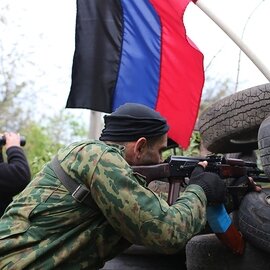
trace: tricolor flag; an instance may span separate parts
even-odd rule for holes
[[[71,90],[67,102],[67,108],[85,108],[108,113],[112,112],[121,105],[127,102],[134,102],[146,105],[160,112],[167,120],[170,127],[169,137],[184,148],[188,147],[197,116],[204,82],[203,56],[186,35],[183,19],[184,12],[190,0],[77,0],[76,33],[75,50],[73,62]]]

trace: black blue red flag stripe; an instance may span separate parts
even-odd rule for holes
[[[187,36],[183,20],[185,9],[191,0],[77,0],[75,50],[72,71],[72,82],[67,104],[67,108],[85,108],[108,113],[112,112],[121,105],[127,102],[135,102],[144,104],[160,112],[168,121],[170,128],[169,135],[171,139],[175,141],[184,148],[188,146],[197,116],[204,82],[203,55],[196,47]]]

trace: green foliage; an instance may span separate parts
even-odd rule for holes
[[[198,131],[194,131],[191,138],[189,147],[185,150],[183,150],[183,155],[188,156],[199,156],[200,154],[200,133]]]
[[[34,122],[30,122],[20,131],[26,138],[26,144],[24,148],[26,155],[28,159],[32,175],[32,176],[36,174],[42,167],[45,163],[51,160],[52,156],[56,154],[58,150],[62,145],[57,142],[55,142],[49,134],[47,129],[43,128]]]
[[[42,126],[41,124],[34,121],[30,121],[24,125],[20,131],[20,133],[26,137],[26,144],[24,148],[26,154],[29,162],[32,175],[33,177],[42,168],[45,163],[49,162],[52,158],[57,152],[61,146],[86,137],[87,133],[85,126],[82,125],[79,120],[72,115],[71,115],[61,110],[61,114],[57,114],[53,117],[44,120],[42,121],[47,122],[45,126]]]
[[[48,118],[46,122],[46,126],[49,131],[50,129],[50,134],[54,141],[63,144],[67,144],[74,141],[79,140],[82,138],[86,138],[87,136],[87,130],[85,125],[77,118],[68,111],[67,111],[63,109],[53,116]]]

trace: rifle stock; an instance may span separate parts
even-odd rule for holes
[[[132,167],[133,171],[134,171],[144,176],[147,183],[149,184],[151,181],[156,180],[162,181],[162,180],[166,182],[169,181],[165,178],[169,178],[171,174],[170,173],[169,163],[161,163],[161,164],[142,166],[134,166]]]

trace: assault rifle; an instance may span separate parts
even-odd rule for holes
[[[264,182],[270,182],[270,180],[264,175],[263,171],[258,168],[256,163],[246,161],[239,159],[227,158],[217,155],[210,155],[212,156],[199,157],[170,156],[164,163],[155,165],[143,166],[133,166],[134,171],[144,176],[148,184],[154,180],[164,181],[169,183],[168,202],[169,205],[173,204],[179,196],[181,185],[185,180],[185,179],[190,177],[193,170],[200,161],[207,161],[208,165],[205,169],[205,171],[216,173],[223,179],[232,178],[238,178],[245,175],[252,177],[255,181]],[[242,255],[244,251],[244,238],[234,225],[226,211],[223,203],[215,206],[208,206],[206,211],[208,222],[213,231],[223,244],[232,250],[234,254]],[[236,186],[227,185],[227,190],[235,194],[244,191],[244,195],[249,187],[247,182],[239,186],[239,182]]]
[[[200,161],[207,161],[208,165],[205,170],[206,171],[216,173],[223,179],[232,178],[238,178],[245,175],[252,177],[254,181],[263,182],[270,182],[269,178],[265,176],[264,172],[258,168],[257,163],[241,160],[243,159],[226,158],[220,155],[211,155],[204,157],[195,157],[175,156],[171,156],[164,161],[166,162],[157,165],[135,166],[132,167],[134,171],[144,176],[146,181],[149,184],[152,180],[157,180],[169,183],[168,202],[171,205],[179,196],[181,185],[187,178],[189,178],[193,170]],[[233,191],[237,189],[247,189],[248,185],[242,187],[228,186],[227,189]]]

